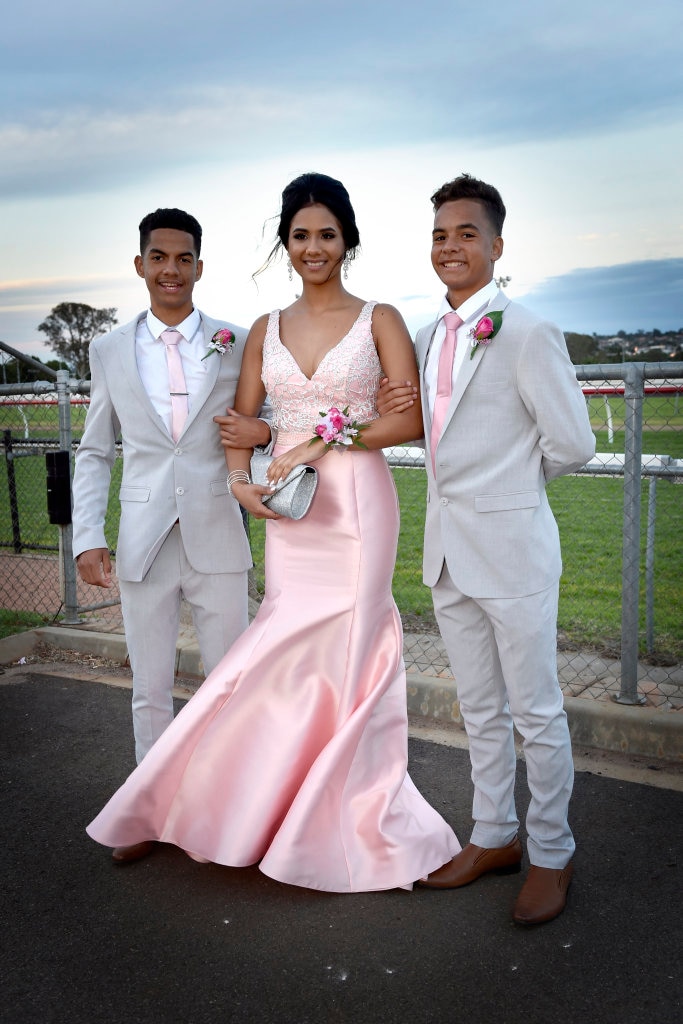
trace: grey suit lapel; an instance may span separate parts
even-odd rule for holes
[[[468,335],[462,344],[467,344],[468,349],[455,382],[450,402],[444,422],[444,430],[450,421],[460,401],[486,355],[487,346],[478,346],[473,355]],[[500,289],[485,312],[504,311],[510,302]],[[498,340],[497,334],[492,344]],[[501,325],[501,332],[505,325]]]
[[[156,411],[142,382],[138,368],[136,354],[136,333],[138,322],[147,314],[143,313],[136,320],[122,328],[120,334],[119,351],[123,369],[132,395],[166,437],[169,436],[163,419]]]
[[[221,356],[217,353],[212,353],[206,360],[206,372],[201,389],[196,395],[183,428],[183,434],[196,418],[210,396],[216,384],[220,368]],[[216,324],[206,318],[200,313],[205,345],[208,351],[209,343],[216,329]]]
[[[431,326],[427,325],[420,333],[420,342],[417,347],[417,355],[420,383],[421,398],[426,435],[428,439],[431,435],[431,422],[432,418],[428,400],[426,387],[425,372],[436,329],[439,320],[435,320]]]

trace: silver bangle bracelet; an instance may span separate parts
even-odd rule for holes
[[[235,483],[242,482],[248,484],[252,482],[248,472],[244,470],[234,470],[229,473],[227,479],[227,488],[230,495],[233,495],[232,487]]]

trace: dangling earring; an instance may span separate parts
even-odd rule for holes
[[[343,274],[344,280],[348,280],[348,272],[350,264],[350,258],[347,253],[343,262]]]
[[[287,263],[288,278],[291,283],[293,279],[293,266],[290,258],[288,258]]]

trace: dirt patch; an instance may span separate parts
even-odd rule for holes
[[[18,665],[39,665],[65,663],[77,665],[81,668],[96,670],[107,669],[109,675],[119,672],[123,675],[130,675],[130,668],[119,661],[79,651],[60,648],[45,642],[39,641],[31,652],[17,662],[5,663],[4,669]]]

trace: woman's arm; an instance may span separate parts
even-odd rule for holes
[[[225,415],[213,417],[220,429],[220,441],[224,448],[244,448],[267,445],[271,438],[270,426],[265,419],[243,415],[236,412],[235,408],[227,408]]]
[[[386,304],[378,304],[373,311],[373,334],[384,375],[391,381],[418,381],[418,371],[412,342],[403,318],[395,308]],[[373,449],[388,447],[421,438],[423,434],[422,412],[419,392],[415,390],[410,404],[400,412],[384,412],[380,418],[373,421],[363,430],[361,438],[368,448]]]
[[[265,389],[261,379],[263,348],[268,317],[264,315],[255,322],[248,335],[243,355],[234,408],[237,415],[245,417],[255,417],[262,407],[265,397]],[[253,446],[241,448],[234,447],[234,439],[222,436],[227,428],[219,422],[226,417],[215,417],[215,421],[221,426],[221,442],[224,448],[229,475],[236,473],[242,474],[243,480],[236,479],[230,483],[230,488],[234,496],[245,509],[257,518],[280,518],[261,503],[261,495],[269,493],[268,488],[245,482],[244,475],[249,477],[251,456],[253,452]]]

